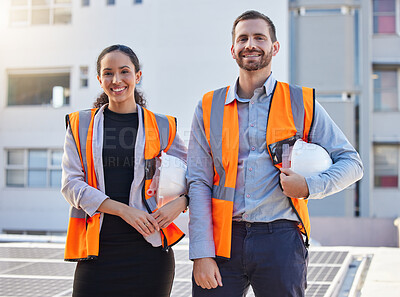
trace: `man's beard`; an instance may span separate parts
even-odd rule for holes
[[[248,62],[244,62],[243,54],[244,50],[237,55],[236,60],[237,63],[239,67],[247,71],[254,71],[265,68],[266,67],[271,63],[273,53],[273,49],[271,46],[271,49],[266,55],[264,51],[256,51],[256,52],[261,54],[261,60],[257,61]]]

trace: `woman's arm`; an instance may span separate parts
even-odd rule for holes
[[[187,207],[189,202],[188,201],[186,197],[187,196],[182,195],[164,205],[151,215],[153,216],[153,217],[161,228],[165,228],[181,213],[186,210]]]
[[[90,186],[86,183],[85,178],[77,148],[70,128],[68,128],[66,133],[64,147],[64,152],[62,160],[62,181],[61,192],[65,199],[75,208],[84,210],[89,216],[93,216],[97,211],[99,207],[108,197],[106,194],[95,188]]]
[[[171,146],[166,153],[169,155],[176,157],[182,160],[186,163],[187,161],[187,148],[184,143],[184,142],[176,132],[176,135],[171,145]]]
[[[107,199],[99,206],[98,211],[121,217],[124,220],[133,227],[140,233],[144,236],[147,236],[155,232],[155,230],[159,231],[160,229],[159,225],[152,215],[151,215],[146,212],[127,205],[123,203],[111,199]]]
[[[144,236],[149,235],[160,228],[154,218],[146,212],[140,210],[111,199],[104,193],[86,183],[84,174],[77,149],[71,130],[68,127],[66,135],[64,147],[64,152],[62,162],[62,186],[61,191],[65,199],[74,207],[78,209],[83,209],[89,216],[93,216],[97,211],[119,216]]]

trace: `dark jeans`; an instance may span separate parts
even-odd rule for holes
[[[308,257],[308,251],[305,247],[302,237],[293,221],[280,220],[270,223],[255,223],[233,222],[232,235],[232,246],[231,259],[227,261],[216,259],[222,278],[223,287],[208,290],[200,287],[193,281],[193,297],[241,297],[246,295],[250,285],[257,297],[267,297],[304,296],[306,285],[306,280]]]

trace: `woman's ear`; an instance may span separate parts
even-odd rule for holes
[[[102,86],[102,81],[100,76],[98,75],[97,74],[97,80],[99,81],[101,88]]]
[[[142,72],[140,69],[139,71],[135,73],[136,80],[136,84],[139,84],[141,79],[142,73]]]

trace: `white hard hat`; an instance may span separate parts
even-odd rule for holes
[[[295,143],[292,150],[291,157],[291,170],[305,177],[316,175],[325,171],[332,165],[332,161],[329,155],[326,150],[322,147],[318,145],[311,143],[307,143],[300,139],[298,139]]]
[[[180,195],[186,193],[186,171],[187,167],[186,163],[182,160],[176,157],[163,153],[161,157],[161,165],[158,161],[156,164],[157,169],[152,182],[148,191],[147,190],[148,195],[152,196],[156,196],[158,208],[165,204],[174,199]]]

